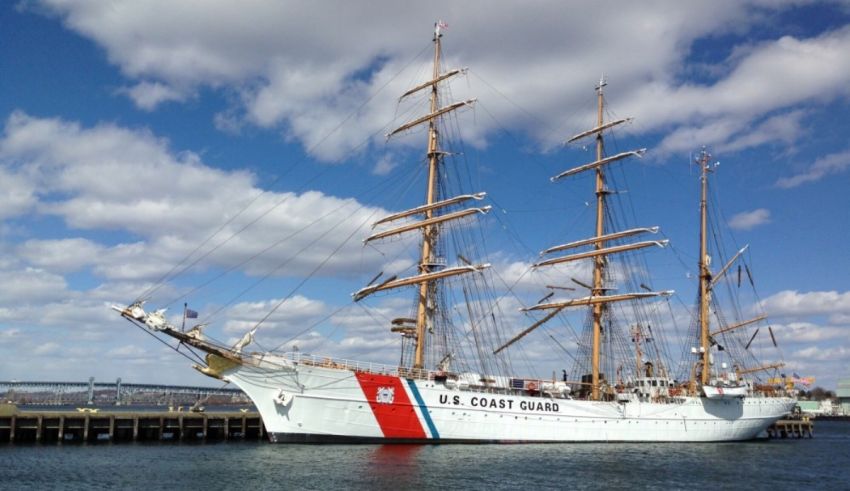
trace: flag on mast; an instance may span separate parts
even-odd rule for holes
[[[186,318],[197,319],[198,317],[198,312],[190,309],[188,309],[188,304],[184,302],[184,309],[182,322],[181,327],[181,332],[186,330],[185,329]]]
[[[435,25],[435,36],[440,38],[441,34],[441,30],[446,29],[448,28],[448,24],[442,20],[438,20],[436,24]]]

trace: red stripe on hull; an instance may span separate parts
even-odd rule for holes
[[[356,377],[367,399],[385,438],[426,439],[427,436],[416,412],[404,388],[404,381],[398,377],[365,373],[356,373]]]

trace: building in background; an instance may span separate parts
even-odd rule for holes
[[[796,404],[800,407],[800,411],[803,415],[815,417],[820,416],[830,416],[834,415],[837,408],[830,399],[826,399],[819,401],[814,400],[808,401],[801,400]]]
[[[839,380],[836,395],[838,399],[837,413],[841,415],[850,415],[850,378]]]

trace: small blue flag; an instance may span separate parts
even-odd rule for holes
[[[186,309],[185,317],[188,318],[194,319],[198,318],[198,312],[190,309]]]

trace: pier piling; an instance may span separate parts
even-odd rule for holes
[[[781,438],[805,438],[803,437],[813,438],[814,423],[806,417],[798,420],[780,420],[770,426],[767,430],[768,437],[772,439]]]
[[[188,413],[137,411],[116,411],[100,410],[96,412],[68,411],[22,411],[13,406],[5,405],[0,409],[0,440],[11,443],[26,442],[46,443],[57,442],[85,442],[108,441],[112,442],[156,440],[161,441],[226,441],[232,438],[243,440],[254,438],[261,440],[265,435],[263,423],[257,412],[220,412]]]

